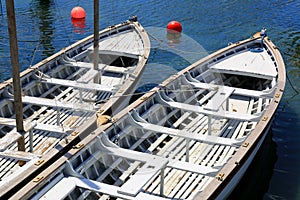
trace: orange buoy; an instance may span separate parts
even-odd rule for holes
[[[71,12],[71,17],[74,19],[82,19],[86,17],[86,13],[84,9],[82,7],[76,6],[78,7],[74,7]]]
[[[181,26],[180,22],[176,21],[172,21],[168,23],[167,28],[168,33],[174,34],[179,33],[183,32],[182,31],[182,24]]]

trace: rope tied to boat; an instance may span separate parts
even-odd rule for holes
[[[293,90],[295,91],[296,95],[300,94],[299,93],[299,91],[295,88],[290,79],[288,74],[287,72],[286,76],[289,83]]]
[[[97,125],[98,127],[102,125],[104,125],[108,123],[113,121],[111,116],[107,115],[98,115],[96,112],[97,121]]]
[[[264,39],[267,35],[267,31],[266,33],[267,29],[266,28],[262,28],[261,33],[260,31],[261,41],[261,45],[263,48],[263,43]]]

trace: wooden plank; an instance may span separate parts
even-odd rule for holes
[[[171,151],[166,152],[166,155],[170,158],[177,159],[179,160],[184,153],[185,152],[184,150],[182,155],[181,152],[177,152],[181,150],[179,149],[184,149],[185,144],[182,142],[183,140],[182,138],[178,139],[179,138],[174,138],[172,140],[167,143],[170,144],[170,143],[174,144],[172,141],[174,139],[177,141],[174,147],[177,147],[173,150],[173,146],[174,145],[172,145],[172,149],[169,150]],[[154,193],[158,193],[159,192],[159,188],[160,180],[159,178],[155,180],[154,181],[154,182],[151,182],[151,186],[149,182],[148,185],[150,186],[145,186],[144,188],[147,188],[147,191],[151,191],[154,189],[152,188],[157,188],[157,191],[153,191]],[[154,147],[153,144],[147,149],[151,152],[155,149],[157,145],[154,145]],[[170,168],[166,168],[165,170],[165,174],[167,174],[171,171],[175,171]],[[159,151],[157,155],[164,156],[162,153],[162,151]],[[164,189],[166,192],[168,189],[168,187],[166,185]],[[165,178],[165,182],[169,181],[171,181],[167,179],[169,178]],[[187,173],[184,171],[179,171],[182,173]],[[182,121],[181,117],[177,120]],[[161,138],[167,135],[165,135],[165,134],[160,137]],[[163,123],[164,120],[158,122]],[[170,152],[172,152],[174,152],[171,156]],[[185,114],[184,118],[188,117]],[[170,161],[171,164],[174,161]],[[180,123],[177,124],[180,125]],[[189,167],[192,168],[192,166]],[[176,124],[175,122],[174,125]],[[174,157],[173,155],[174,153]],[[169,167],[169,164],[168,165]],[[154,183],[155,182],[155,185]]]
[[[26,120],[25,119],[24,127],[25,125],[25,130],[28,130],[32,128],[35,130],[39,130],[44,131],[57,133],[64,134],[69,131],[73,131],[73,129],[71,129],[68,127],[63,127],[55,125],[41,123],[34,121],[30,122]],[[0,124],[14,127],[16,126],[15,119],[5,118],[0,117]],[[0,140],[1,141],[2,137]]]
[[[123,184],[118,191],[118,193],[127,195],[131,196],[135,196],[140,192],[141,192],[143,187],[156,175],[159,174],[160,170],[159,168],[153,168],[152,165],[147,164],[140,168],[135,174],[130,177],[130,179]]]
[[[171,172],[167,172],[170,179],[166,183],[165,190],[165,194],[172,198],[183,198],[178,195],[178,191],[182,189],[183,188],[179,186],[181,185],[185,185],[187,180],[189,180],[193,182],[192,180],[199,177],[199,181],[195,182],[198,183],[202,184],[205,178],[209,178],[209,176],[206,176],[203,180],[203,176],[201,175],[192,174],[191,172],[174,171],[172,170]],[[191,146],[196,147],[200,147],[198,148],[203,150],[201,151],[198,150],[198,151],[192,154],[193,150],[190,150],[191,153],[190,156],[193,159],[195,154],[197,159],[198,160],[190,160],[190,162],[192,162],[196,164],[201,163],[201,165],[204,165],[211,166],[211,162],[210,164],[209,161],[210,160],[202,161],[209,151],[202,151],[204,150],[209,150],[215,146],[219,146],[220,145],[215,145],[203,144],[193,145],[196,143],[191,141]],[[184,155],[184,149],[181,149],[181,152],[176,152],[176,155],[180,155],[180,154]],[[188,186],[189,189],[194,190],[193,187]],[[192,127],[187,127],[189,131],[190,131]],[[169,143],[174,143],[174,141],[169,141]],[[184,141],[179,139],[177,140],[182,142],[181,143]],[[168,177],[165,177],[166,182],[167,181]],[[203,155],[203,157],[200,156],[200,159],[198,155]],[[180,149],[179,145],[177,149],[175,150]],[[171,149],[167,150],[170,151],[174,151]],[[198,121],[196,118],[194,121]],[[159,179],[158,181],[157,185],[158,183],[159,185]],[[168,193],[171,192],[170,194]]]
[[[219,144],[231,146],[239,146],[242,142],[238,140],[225,138],[216,136],[210,135],[197,134],[197,133],[184,130],[175,129],[162,126],[153,124],[147,122],[143,122],[137,121],[130,115],[131,120],[132,124],[137,126],[146,130],[162,133],[168,134],[169,135],[183,138],[201,142],[215,144]]]
[[[0,138],[0,151],[2,151],[8,148],[9,146],[18,141],[18,140],[21,136],[22,135],[17,132],[12,132],[12,131],[8,133],[4,136],[5,137]]]
[[[59,100],[49,99],[40,97],[24,96],[22,98],[23,103],[28,104],[38,105],[42,106],[46,106],[50,107],[66,109],[77,110],[92,112],[95,112],[95,108],[91,104],[87,104],[81,103],[83,104],[67,102],[63,102]],[[7,99],[13,101],[13,98],[10,97]]]
[[[122,73],[126,73],[126,72],[128,69],[129,68],[121,67],[114,66],[102,64],[98,64],[98,69],[96,70],[101,70],[109,72]],[[92,69],[93,67],[93,63],[83,62],[68,62],[68,66],[84,68]]]
[[[198,165],[187,162],[176,160],[170,159],[170,161],[167,165],[167,167],[169,167],[175,169],[181,170],[187,172],[195,173],[200,174],[207,176],[215,176],[219,169],[206,166]]]
[[[145,200],[143,199],[152,200],[167,200],[167,198],[159,197],[160,196],[155,196],[141,192],[135,196],[134,197],[118,193],[119,187],[108,184],[102,183],[88,179],[84,178],[69,177],[65,177],[52,188],[43,196],[40,198],[45,200],[50,199],[63,199],[77,187],[81,188],[98,193],[110,195],[110,196],[119,198],[123,199],[134,200],[132,199],[139,200]],[[60,189],[62,188],[66,188],[64,190]]]
[[[183,156],[185,152],[180,150],[185,149],[185,143],[183,138],[174,137],[156,154],[162,157],[168,157],[169,159],[180,160]],[[175,176],[169,176],[169,173],[172,172],[176,171],[182,173],[186,173],[188,172],[184,171],[175,170],[171,168],[166,168],[164,174],[166,174],[165,178],[165,182],[164,189],[166,195],[168,192],[168,182],[176,182],[177,178],[181,179],[179,177]],[[147,188],[147,192],[148,191],[159,194],[157,193],[161,192],[159,190],[160,180],[161,179],[157,178],[146,186],[143,188]],[[151,152],[153,152],[156,148],[158,144],[154,143],[152,143],[150,147],[147,149]],[[174,123],[174,128],[182,124],[178,123]],[[160,139],[165,137],[166,135],[167,134],[163,134],[160,138]],[[183,115],[184,118],[188,117],[188,115]],[[178,121],[182,121],[182,118],[179,118]],[[204,116],[199,116],[200,118]],[[160,123],[162,123],[161,120]]]
[[[39,199],[45,199],[43,200],[52,199],[65,199],[68,195],[70,193],[76,188],[76,184],[72,177],[68,177],[70,178],[64,178],[61,180],[55,185],[43,196]],[[34,197],[33,199],[35,199]]]
[[[2,152],[0,152],[0,157],[16,159],[18,160],[29,161],[32,159],[39,157],[39,155],[28,152],[20,151],[6,150]]]
[[[204,176],[190,172],[184,173],[179,172],[181,171],[176,171],[170,174],[170,176],[174,177],[175,175],[176,179],[174,180],[170,180],[168,193],[169,192],[168,196],[173,198],[176,199],[187,199],[187,197],[182,197],[182,193],[183,193],[191,188],[193,188],[193,184],[197,185],[201,183],[204,177]],[[193,145],[195,143],[191,143],[193,146],[194,147],[190,150],[191,156],[190,162],[194,163],[196,165],[200,165],[198,158],[198,153],[202,147],[206,145],[207,144],[199,145]],[[201,165],[202,165],[206,166],[206,163],[202,162]],[[198,181],[194,179],[198,177]],[[205,176],[206,177],[213,177],[211,176]],[[211,165],[207,165],[208,168]]]
[[[255,52],[257,53],[251,52],[248,48],[247,51],[244,51],[240,53],[237,53],[227,59],[225,58],[219,62],[215,63],[210,68],[211,72],[221,73],[225,73],[249,76],[272,80],[272,79],[276,77],[277,73],[274,63],[271,59],[266,50],[262,52]]]
[[[55,190],[56,185],[57,185],[61,184],[58,182],[62,181],[60,182],[66,182],[62,179],[64,178],[64,174],[63,173],[59,173],[58,175],[47,184],[33,196],[32,195],[31,200],[40,200],[42,196],[50,190],[53,189]],[[72,184],[70,184],[63,190],[67,193],[70,193],[67,191],[70,191],[69,187],[72,187]],[[56,198],[58,199],[57,196]]]
[[[49,124],[37,123],[37,124],[34,128],[35,130],[39,130],[44,131],[56,133],[65,134],[68,132],[75,130],[68,127],[66,127],[54,125]]]
[[[106,152],[115,156],[121,157],[132,160],[140,161],[145,163],[142,168],[141,168],[126,182],[122,186],[118,191],[118,193],[127,195],[132,196],[136,196],[141,190],[144,185],[147,184],[150,179],[159,173],[159,171],[167,165],[168,161],[167,159],[156,156],[149,154],[134,151],[120,148],[116,147],[111,147],[110,141],[103,135],[102,139],[98,138],[99,146],[100,150],[104,153]]]
[[[171,101],[167,101],[163,99],[159,93],[157,93],[156,100],[163,105],[170,107],[179,109],[187,111],[200,113],[202,114],[225,118],[229,119],[233,119],[243,121],[259,121],[261,117],[256,115],[252,115],[248,114],[231,112],[226,111],[218,112],[207,110],[200,106],[187,104],[186,103],[182,103]]]
[[[112,92],[114,88],[109,86],[97,84],[95,83],[83,83],[76,81],[67,80],[52,78],[42,78],[41,81],[42,82],[50,84],[59,85],[76,88],[88,90],[94,90],[99,91]]]
[[[123,173],[115,183],[115,185],[118,185],[124,182],[127,177],[131,175],[131,173],[142,163],[138,161],[136,161],[124,172]],[[122,161],[122,159],[121,158],[117,158],[110,166],[112,166],[106,170],[102,173],[100,177],[97,178],[97,181],[101,181],[115,168],[113,167],[119,165]],[[136,148],[148,137],[152,134],[149,130],[148,132],[144,133],[144,137],[139,139],[136,143],[130,146],[131,151],[132,150]],[[158,111],[157,110],[162,107],[156,103],[155,105],[148,109],[148,114],[145,114],[145,116],[143,116],[147,118],[152,112]],[[131,127],[125,127],[123,130],[123,132],[127,133],[131,132],[134,127],[130,126]],[[160,143],[158,142],[157,145],[152,145],[153,148],[150,147],[147,149],[151,152],[154,150],[152,149],[157,147],[156,146]],[[167,135],[162,135],[156,142],[158,141],[158,140],[163,141],[166,136],[167,138]],[[174,111],[170,113],[170,116],[166,116],[166,118],[170,117],[171,116],[176,112]],[[90,166],[88,165],[84,165],[85,168],[87,168]],[[158,124],[163,123],[163,119],[162,121],[158,122]],[[93,157],[94,157],[97,159],[97,157],[95,153]],[[123,135],[120,135],[120,139],[122,139]],[[78,171],[78,169],[75,170]]]
[[[167,156],[170,158],[178,160],[182,159],[185,153],[185,142],[183,138],[174,137],[156,154],[164,157]],[[166,195],[171,188],[172,188],[172,184],[176,183],[176,180],[182,179],[177,175],[188,173],[183,171],[173,170],[170,168],[168,168],[164,170],[166,175],[165,178],[165,193]],[[158,193],[159,189],[160,179],[155,179],[148,188],[147,191],[151,191],[154,193]],[[193,122],[197,122],[202,121],[200,120],[204,118],[200,113],[191,124],[190,122],[186,127],[185,125],[184,130],[190,131],[194,131],[191,129],[194,125],[195,124]],[[192,161],[192,156],[190,161],[191,163]],[[193,142],[191,142],[192,146]],[[172,152],[172,154],[169,153]],[[173,123],[176,124],[178,123]],[[180,125],[179,123],[178,126]]]
[[[253,97],[260,97],[271,98],[273,97],[274,89],[272,90],[262,91],[258,91],[246,89],[233,87],[216,85],[216,84],[207,83],[199,82],[195,82],[187,81],[186,79],[186,82],[196,88],[211,90],[218,90],[216,89],[222,90],[230,88],[234,89],[234,90],[233,94],[238,95]]]
[[[226,161],[233,155],[230,152],[228,155],[226,150],[231,149],[232,151],[233,152],[236,148],[228,146],[215,146],[213,148],[216,153],[208,155],[209,157],[210,155],[210,159],[206,159],[207,165],[209,166],[213,164],[217,167],[221,167],[224,163],[221,164],[221,162]],[[191,185],[181,197],[184,198],[192,192],[192,190],[200,191],[201,190],[208,184],[210,179],[209,177],[205,177],[197,187]],[[226,136],[225,134],[224,136],[232,138],[236,138],[236,133],[238,133],[242,124],[248,122],[241,122],[239,123],[235,122],[235,125],[233,125],[232,131],[226,132]],[[227,157],[224,160],[224,157],[227,154]],[[195,181],[199,182],[196,180],[194,180],[195,183]],[[217,147],[218,149],[218,150],[216,149]],[[218,159],[218,161],[215,160]],[[234,133],[233,131],[234,129]]]
[[[91,81],[93,79],[94,79],[95,76],[99,73],[98,70],[91,69],[89,70],[83,75],[78,79],[77,80],[78,82],[87,83]]]
[[[220,107],[229,97],[234,91],[235,89],[228,87],[223,87],[225,88],[220,88],[218,89],[216,94],[211,98],[207,104],[203,107],[205,110],[218,111]]]
[[[210,176],[215,176],[215,173],[219,170],[214,168],[198,165],[194,165],[194,164],[176,160],[164,158],[165,162],[160,164],[159,167],[156,162],[155,164],[158,166],[154,166],[153,160],[158,160],[160,157],[144,153],[140,153],[136,153],[132,154],[132,151],[118,149],[113,149],[109,148],[111,153],[115,156],[117,155],[122,157],[126,154],[128,159],[136,159],[136,158],[140,159],[140,157],[135,157],[139,154],[143,157],[146,164],[141,168],[132,176],[131,176],[129,180],[123,184],[121,188],[118,192],[124,194],[134,196],[141,191],[142,187],[148,183],[150,179],[159,173],[163,166],[177,169],[194,173],[203,174]],[[117,151],[123,151],[122,153]]]
[[[174,191],[171,193],[176,193],[175,191],[177,187],[180,182],[184,182],[181,184],[185,184],[185,178],[189,178],[191,176],[199,176],[191,173],[189,172],[173,171],[167,175],[171,178],[170,179],[166,185],[166,192],[169,192]],[[191,141],[189,145],[194,147],[190,151],[190,160],[189,162],[200,165],[200,163],[205,166],[207,164],[204,162],[199,161],[201,160],[197,160],[197,158],[201,157],[201,155],[206,155],[207,153],[203,150],[206,150],[206,147],[212,147],[215,145],[209,144],[203,144],[197,143],[199,144],[195,145],[196,143],[195,141]],[[185,154],[185,149],[181,149],[180,151],[176,153],[176,159],[182,159],[182,158]],[[196,125],[190,125],[194,123],[190,123],[186,128],[190,131]],[[183,144],[185,143],[181,140],[179,140],[177,141]],[[196,151],[198,146],[200,150]],[[202,132],[199,130],[198,135]],[[197,121],[196,119],[193,121]],[[169,151],[171,150],[170,148]]]

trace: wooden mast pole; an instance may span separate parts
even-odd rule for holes
[[[14,1],[12,0],[6,0],[6,5],[8,24],[8,28],[10,44],[10,53],[12,69],[13,84],[14,96],[14,106],[16,118],[16,124],[17,132],[21,133],[21,137],[18,141],[18,150],[21,151],[25,151],[25,147],[24,130],[23,121],[22,100],[21,94],[20,73],[19,68],[18,49],[17,36],[16,27],[16,23],[14,7]],[[23,161],[19,161],[19,165],[22,165],[26,163]]]
[[[97,70],[98,70],[99,56],[99,0],[94,0],[94,69]],[[101,83],[101,77],[102,75],[101,73],[97,75],[94,79],[94,83]]]

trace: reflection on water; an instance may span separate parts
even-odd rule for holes
[[[277,159],[276,150],[276,145],[272,138],[272,130],[267,135],[265,140],[263,144],[243,177],[238,185],[229,197],[228,199],[241,199],[246,200],[263,199],[264,195],[268,190],[270,180],[272,176],[275,163]]]
[[[266,195],[267,199],[274,199],[278,200],[287,199],[300,199],[299,183],[300,183],[299,173],[300,165],[300,159],[299,155],[300,149],[299,142],[300,144],[300,127],[299,112],[296,111],[299,109],[300,95],[295,96],[290,98],[284,98],[280,105],[277,113],[272,127],[273,131],[273,139],[277,145],[277,151],[278,159],[275,165],[271,183],[270,182],[270,187]]]
[[[85,18],[81,19],[77,19],[71,18],[71,20],[73,27],[74,32],[77,33],[81,34],[85,33],[86,23]]]
[[[100,1],[100,29],[126,20],[129,16],[137,15],[142,24],[157,40],[152,43],[151,55],[141,83],[141,92],[149,89],[160,82],[168,75],[187,66],[204,56],[206,52],[210,53],[225,46],[230,42],[235,42],[249,37],[263,27],[267,28],[270,37],[279,48],[283,55],[290,78],[296,89],[300,90],[300,11],[300,1],[296,0],[268,1],[218,1],[204,0],[198,1],[194,0],[152,1]],[[46,57],[66,46],[93,33],[93,2],[82,0],[20,0],[15,3],[18,29],[20,63],[23,70]],[[277,146],[272,141],[267,150],[268,154],[254,161],[258,166],[247,179],[243,179],[237,193],[237,197],[247,198],[248,195],[254,199],[259,199],[263,197],[269,199],[300,199],[300,134],[300,103],[300,95],[296,96],[292,99],[287,98],[294,95],[294,90],[287,84],[284,98],[272,128],[273,138]],[[9,78],[11,72],[9,60],[9,51],[5,7],[3,7],[4,14],[0,18],[0,80],[2,81]],[[169,44],[165,29],[168,22],[177,19],[183,26],[183,31],[179,40]],[[70,17],[70,12],[73,7],[78,5],[84,7],[87,14],[85,24],[72,24]],[[85,30],[78,34],[74,30]],[[267,162],[259,162],[267,159],[271,159]],[[277,158],[273,155],[277,152]],[[256,192],[258,196],[253,196]],[[147,27],[156,27],[151,29]],[[34,63],[32,62],[34,54]]]
[[[170,48],[174,47],[172,45],[178,44],[180,43],[181,33],[176,34],[170,33],[167,32],[166,37],[168,39],[168,43],[170,46]]]
[[[52,13],[53,8],[53,4],[52,0],[41,0],[43,1],[37,0],[33,0],[31,3],[30,9],[30,13],[34,19],[36,16],[38,20],[39,19],[38,25],[40,37],[39,35],[39,41],[43,48],[42,52],[42,56],[45,57],[51,56],[54,53],[55,49],[52,44],[52,36],[54,32],[55,28],[53,25],[54,20],[54,13]]]

